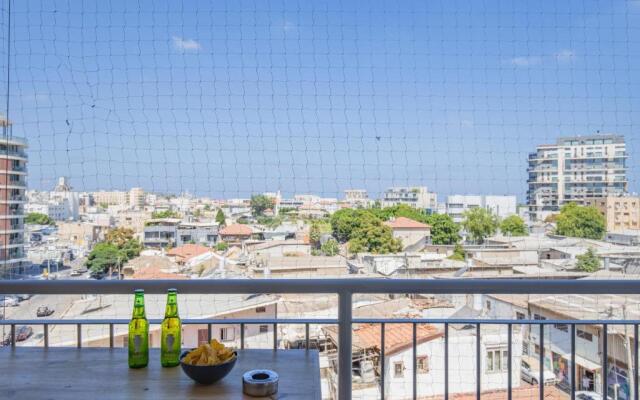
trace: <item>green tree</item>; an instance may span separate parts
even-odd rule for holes
[[[209,204],[205,204],[204,209],[206,211],[211,211],[211,205]]]
[[[216,250],[222,252],[226,251],[229,247],[228,243],[221,241],[215,244],[217,245],[215,246]]]
[[[486,209],[478,207],[465,211],[464,216],[465,218],[462,225],[468,233],[473,241],[477,243],[483,243],[486,237],[490,236],[496,233],[498,226],[498,219]]]
[[[94,272],[105,272],[110,269],[123,264],[139,255],[142,249],[141,243],[136,239],[133,230],[126,228],[116,228],[108,231],[105,235],[105,240],[94,247],[87,258],[86,266]]]
[[[349,208],[339,210],[332,214],[330,218],[330,222],[333,236],[340,242],[343,243],[349,241],[353,231],[359,228],[368,221],[376,221],[380,222],[381,220],[368,210],[358,209],[347,209]]]
[[[226,224],[226,220],[224,212],[220,209],[218,209],[218,210],[215,217],[215,221],[221,226],[222,226]]]
[[[599,240],[602,239],[606,231],[605,224],[605,219],[598,209],[591,207],[580,206],[574,203],[568,203],[562,207],[556,221],[556,234],[566,236]]]
[[[465,259],[465,252],[463,247],[458,243],[457,243],[454,248],[453,254],[448,257],[448,259],[459,261],[464,261]]]
[[[24,222],[25,224],[36,225],[54,225],[55,223],[48,215],[40,213],[34,212],[30,213],[28,213],[25,217]]]
[[[165,210],[161,211],[156,211],[152,213],[152,218],[154,219],[175,218],[181,218],[180,214],[176,211],[172,210]]]
[[[252,213],[255,217],[262,216],[267,209],[273,208],[274,204],[273,199],[267,196],[263,195],[253,195],[250,201],[250,205]]]
[[[353,253],[368,252],[376,254],[396,253],[402,251],[402,245],[401,241],[393,237],[391,229],[383,224],[380,220],[374,217],[376,219],[369,219],[360,223],[358,228],[353,231],[348,245],[349,251]]]
[[[118,247],[122,247],[129,241],[134,238],[134,230],[127,228],[121,227],[119,228],[110,229],[105,235],[105,242],[112,244]]]
[[[334,256],[338,254],[339,250],[339,245],[337,241],[333,238],[329,238],[325,243],[321,245],[320,249],[323,254],[327,256]]]
[[[103,273],[115,267],[120,262],[120,253],[118,247],[110,243],[103,242],[96,244],[88,256],[86,263],[87,268],[96,273]]]
[[[586,253],[577,256],[576,268],[581,271],[590,273],[595,272],[601,267],[600,260],[597,256],[592,248],[589,248]]]
[[[527,236],[528,232],[527,228],[523,219],[517,215],[511,215],[503,220],[500,224],[500,230],[503,235],[512,236]]]
[[[309,233],[309,240],[311,245],[315,248],[320,247],[320,240],[322,236],[331,232],[331,225],[325,220],[312,220]]]
[[[444,245],[449,245],[457,243],[460,239],[459,230],[460,232],[460,226],[456,223],[453,220],[448,214],[432,214],[427,218],[427,222],[431,227],[431,240],[433,244]]]

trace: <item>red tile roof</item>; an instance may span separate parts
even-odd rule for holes
[[[387,221],[386,220],[385,224],[393,229],[426,229],[431,227],[426,224],[404,217],[398,217],[393,220]]]
[[[201,245],[193,244],[188,244],[168,250],[166,254],[169,256],[173,256],[179,258],[183,260],[187,260],[192,258],[206,253],[212,251],[209,248]]]
[[[391,354],[407,348],[411,348],[413,341],[413,329],[412,324],[387,324],[385,328],[385,354]],[[366,349],[374,348],[379,349],[381,344],[381,329],[379,324],[363,324],[353,330],[353,346],[357,348]],[[427,342],[442,337],[444,333],[434,326],[426,324],[418,324],[416,332],[417,343]],[[337,338],[337,328],[333,327],[324,328],[330,336]]]
[[[233,224],[227,226],[219,231],[220,235],[233,236],[242,236],[244,235],[249,236],[253,234],[253,230],[249,226],[242,224]]]

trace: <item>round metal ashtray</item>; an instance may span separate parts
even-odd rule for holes
[[[259,369],[261,370],[252,370],[244,373],[242,378],[243,384],[243,393],[250,396],[257,397],[264,397],[273,395],[277,393],[279,377],[275,371]]]

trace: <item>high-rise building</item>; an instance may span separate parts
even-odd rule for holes
[[[389,188],[384,192],[381,204],[384,207],[389,207],[401,204],[408,205],[415,208],[431,212],[435,212],[438,206],[436,193],[429,192],[427,187],[422,186],[418,187],[393,187]]]
[[[603,197],[609,195],[621,195],[627,192],[626,160],[627,156],[624,136],[608,134],[596,134],[598,135],[559,138],[556,144],[538,146],[536,152],[529,154],[528,163],[528,185],[527,200],[531,218],[535,220],[542,220],[552,213],[557,213],[562,205],[571,202],[583,205],[585,199],[591,197]]]
[[[145,193],[143,189],[139,187],[135,187],[130,189],[129,194],[129,206],[134,209],[143,209],[145,205]]]
[[[7,276],[18,272],[28,263],[24,250],[24,206],[26,199],[25,193],[26,189],[27,157],[25,150],[27,146],[26,140],[8,135],[10,124],[4,118],[0,123],[4,131],[4,135],[0,140],[0,266],[0,275]]]

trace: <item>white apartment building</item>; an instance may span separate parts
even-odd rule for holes
[[[542,220],[552,213],[557,213],[562,205],[569,202],[583,203],[585,198],[594,197],[604,197],[608,195],[620,195],[627,192],[628,186],[626,161],[627,157],[625,141],[623,136],[608,134],[599,134],[595,135],[559,138],[556,144],[538,146],[535,152],[528,155],[528,186],[527,200],[532,220]]]
[[[384,192],[381,202],[382,207],[391,207],[401,204],[405,204],[418,209],[434,212],[437,210],[438,206],[436,193],[429,192],[427,186],[417,186],[415,187],[390,187]]]
[[[130,189],[128,196],[129,196],[129,206],[133,209],[143,209],[145,205],[145,193],[143,189],[138,187],[133,187],[135,188]]]
[[[94,204],[99,205],[108,205],[106,206],[115,205],[123,205],[128,204],[129,199],[128,192],[122,191],[99,191],[92,194]]]
[[[517,213],[517,200],[516,196],[480,195],[449,195],[445,205],[446,213],[457,223],[462,222],[464,218],[463,213],[469,209],[478,208],[483,208],[502,219]]]
[[[345,195],[345,202],[351,207],[368,207],[373,201],[369,199],[367,191],[363,189],[349,189],[344,191]]]

